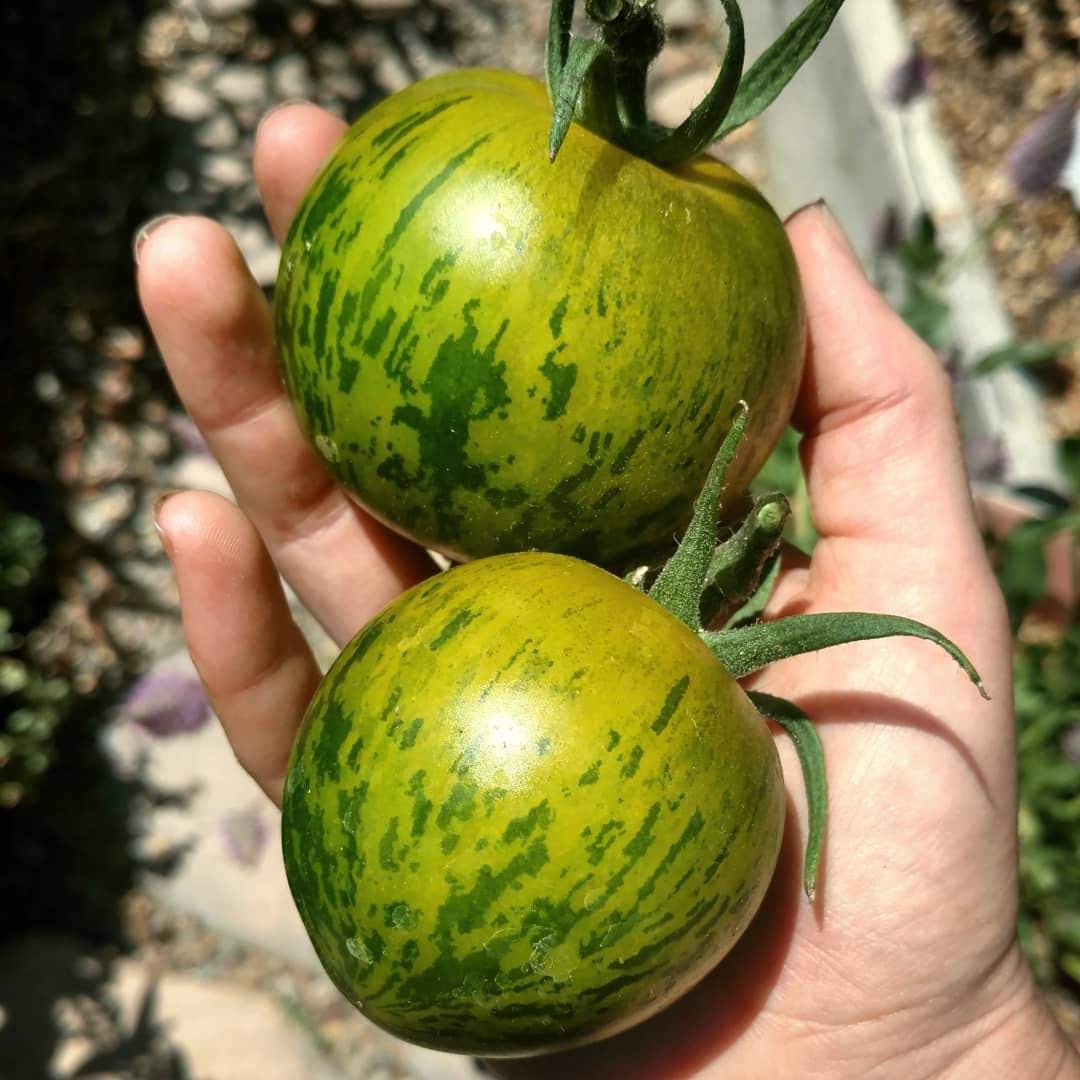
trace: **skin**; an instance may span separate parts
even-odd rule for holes
[[[790,793],[788,826],[777,874],[758,918],[728,959],[691,994],[650,1022],[612,1040],[558,1056],[496,1065],[507,1077],[762,1078],[1080,1077],[1080,1061],[1040,998],[1017,945],[1016,787],[1009,634],[1002,604],[973,517],[949,388],[939,363],[871,288],[835,220],[818,204],[796,213],[787,225],[805,286],[809,329],[807,366],[795,415],[819,541],[812,562],[790,565],[768,615],[851,609],[888,612],[930,622],[964,648],[984,678],[993,702],[984,703],[949,658],[923,643],[894,640],[848,646],[776,664],[753,685],[796,701],[816,720],[824,744],[832,802],[822,881],[813,907],[800,896],[800,852],[807,825],[799,769],[790,743],[777,736]],[[226,231],[204,219],[172,219],[137,241],[139,290],[149,321],[181,397],[223,466],[240,505],[202,491],[174,494],[158,507],[157,524],[174,566],[189,649],[239,760],[272,800],[279,801],[289,747],[320,673],[288,610],[278,572],[341,644],[395,595],[433,570],[428,558],[361,513],[324,472],[300,431],[279,385],[269,309]],[[295,105],[274,112],[259,131],[254,166],[271,225],[280,239],[307,183],[345,128],[315,106]]]

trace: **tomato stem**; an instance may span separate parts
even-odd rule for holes
[[[842,644],[894,636],[909,636],[927,640],[946,650],[970,678],[984,698],[989,698],[976,669],[952,641],[928,625],[899,616],[853,612],[796,615],[774,621],[715,631],[704,630],[702,618],[703,601],[712,586],[723,600],[725,587],[742,599],[755,591],[765,561],[775,553],[790,507],[782,494],[759,498],[745,521],[727,543],[716,546],[715,537],[725,480],[746,428],[749,412],[747,404],[740,400],[729,430],[709,471],[688,526],[678,546],[649,589],[648,595],[696,632],[734,678],[741,678],[779,660]],[[758,613],[765,601],[758,599]],[[769,575],[775,580],[776,568]]]
[[[600,27],[598,40],[574,39],[571,34],[575,0],[552,0],[545,70],[554,114],[548,147],[553,162],[574,118],[595,133],[634,154],[664,167],[694,159],[709,145],[760,114],[776,98],[818,46],[845,0],[812,0],[744,76],[745,44],[743,22],[738,0],[721,0],[729,32],[721,69],[710,91],[677,128],[669,129],[648,119],[645,98],[647,70],[664,45],[665,33],[655,0],[585,0],[586,13]]]
[[[720,72],[706,96],[691,112],[678,128],[664,133],[649,149],[647,157],[659,164],[667,165],[689,160],[700,154],[717,138],[717,134],[736,98],[742,76],[745,57],[745,43],[742,16],[736,0],[721,0],[728,26],[728,39]]]
[[[575,119],[599,136],[636,153],[643,148],[643,140],[651,127],[645,108],[646,69],[664,47],[664,24],[656,9],[656,0],[585,0],[586,13],[600,28],[598,39],[574,38],[570,31],[574,8],[574,0],[553,0],[547,46],[547,82],[554,115],[549,138],[549,157],[554,162],[571,123]]]

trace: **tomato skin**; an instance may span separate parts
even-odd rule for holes
[[[785,804],[778,755],[765,723],[736,683],[695,634],[652,600],[596,566],[557,555],[527,553],[474,561],[422,583],[394,602],[347,646],[312,700],[294,749],[284,791],[282,837],[288,880],[319,956],[338,988],[372,1020],[401,1037],[439,1049],[490,1056],[537,1053],[610,1035],[662,1009],[706,974],[748,926],[774,870],[783,828]]]
[[[756,189],[728,167],[707,158],[665,171],[574,125],[554,165],[545,154],[550,111],[543,87],[520,75],[473,69],[429,78],[383,101],[354,124],[307,194],[284,246],[275,305],[283,377],[305,431],[333,473],[371,513],[422,544],[460,559],[533,548],[573,554],[612,567],[666,553],[682,529],[739,399],[749,403],[751,423],[729,490],[739,492],[759,469],[788,420],[801,373],[805,320],[795,262],[782,225]]]

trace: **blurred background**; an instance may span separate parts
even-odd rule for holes
[[[249,163],[257,120],[273,103],[303,97],[350,118],[411,81],[456,65],[497,65],[540,75],[547,0],[100,0],[86,5],[40,0],[0,5],[0,83],[6,116],[0,291],[7,304],[0,475],[0,1070],[2,1078],[449,1078],[479,1075],[473,1063],[406,1047],[365,1023],[323,977],[287,895],[277,840],[277,815],[237,767],[184,655],[172,582],[150,520],[154,496],[171,487],[226,489],[218,468],[174,397],[135,300],[131,240],[140,223],[161,212],[209,213],[231,229],[260,283],[272,292],[278,254],[259,210]],[[824,195],[848,229],[869,270],[953,376],[976,502],[1014,623],[1021,775],[1022,940],[1034,970],[1066,1028],[1080,1039],[1080,627],[1076,618],[1077,534],[1080,529],[1080,141],[1077,137],[1080,11],[1073,0],[850,0],[822,49],[767,115],[738,132],[716,151],[758,183],[782,213]],[[669,123],[682,119],[715,74],[724,23],[714,0],[671,0],[663,5],[671,41],[651,76],[654,116]],[[781,444],[761,480],[794,498],[793,540],[813,544],[792,434]],[[751,55],[760,52],[801,5],[779,0],[745,5]],[[325,662],[333,651],[302,611],[297,612]]]

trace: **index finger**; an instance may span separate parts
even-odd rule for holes
[[[313,177],[347,130],[346,123],[320,107],[306,103],[280,105],[265,116],[258,130],[254,150],[254,173],[270,227],[279,243],[283,241],[300,201]]]

